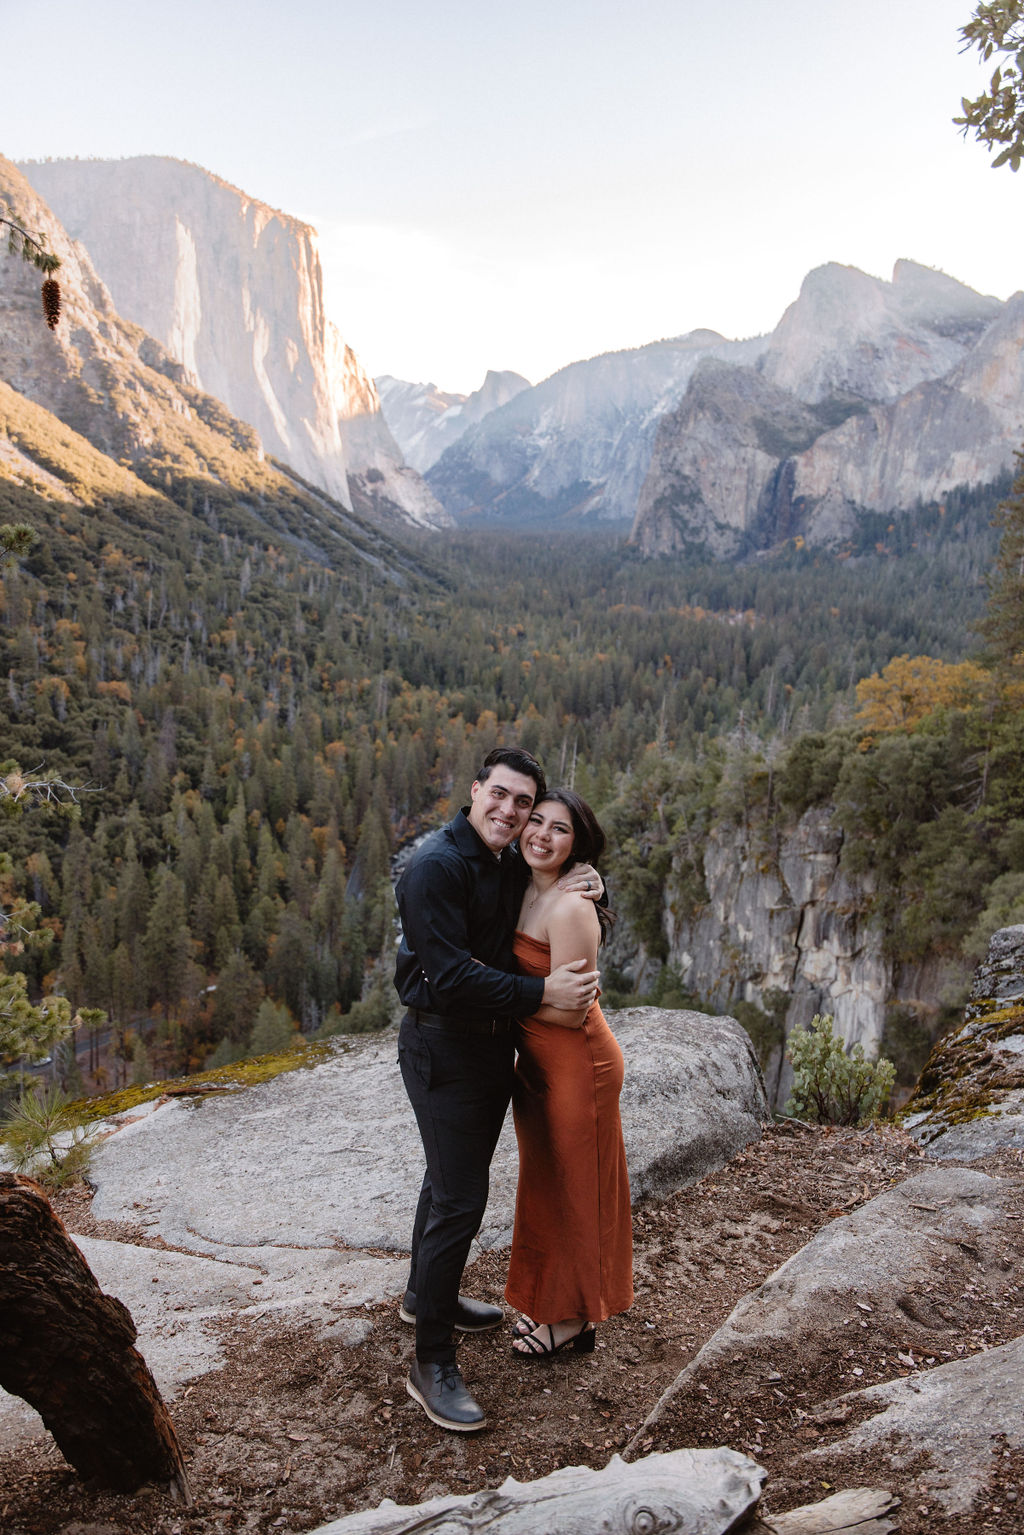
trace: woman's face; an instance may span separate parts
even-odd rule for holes
[[[520,848],[528,865],[539,871],[558,871],[571,860],[575,838],[572,819],[567,807],[555,800],[546,800],[536,805],[531,813],[526,827],[520,838]]]

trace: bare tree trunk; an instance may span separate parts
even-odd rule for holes
[[[171,1421],[145,1359],[133,1346],[137,1333],[131,1315],[119,1299],[105,1295],[37,1183],[19,1175],[0,1171],[0,1386],[36,1408],[64,1455],[80,1476],[122,1491],[133,1491],[146,1481],[165,1484],[182,1503],[192,1501],[182,1457]]]

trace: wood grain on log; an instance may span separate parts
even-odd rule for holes
[[[767,1516],[752,1527],[747,1535],[888,1535],[898,1527],[886,1516],[898,1506],[900,1500],[884,1489],[857,1488],[840,1492],[818,1503],[802,1507],[777,1516]]]
[[[68,1462],[82,1477],[122,1491],[133,1491],[145,1482],[165,1483],[182,1502],[192,1502],[186,1474],[174,1429],[151,1372],[135,1345],[136,1327],[124,1303],[104,1293],[37,1183],[20,1175],[0,1171],[0,1386],[36,1408]]]

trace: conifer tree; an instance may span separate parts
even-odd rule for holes
[[[980,629],[999,665],[1016,669],[1024,668],[1024,452],[1018,455],[1019,471],[1009,496],[997,509],[994,522],[1003,532],[998,558],[988,580],[988,605]]]

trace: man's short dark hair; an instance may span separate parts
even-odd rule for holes
[[[538,799],[545,794],[547,788],[545,775],[538,761],[527,750],[516,747],[498,747],[489,752],[476,776],[476,781],[482,783],[486,781],[495,767],[504,767],[533,779],[536,785]]]

